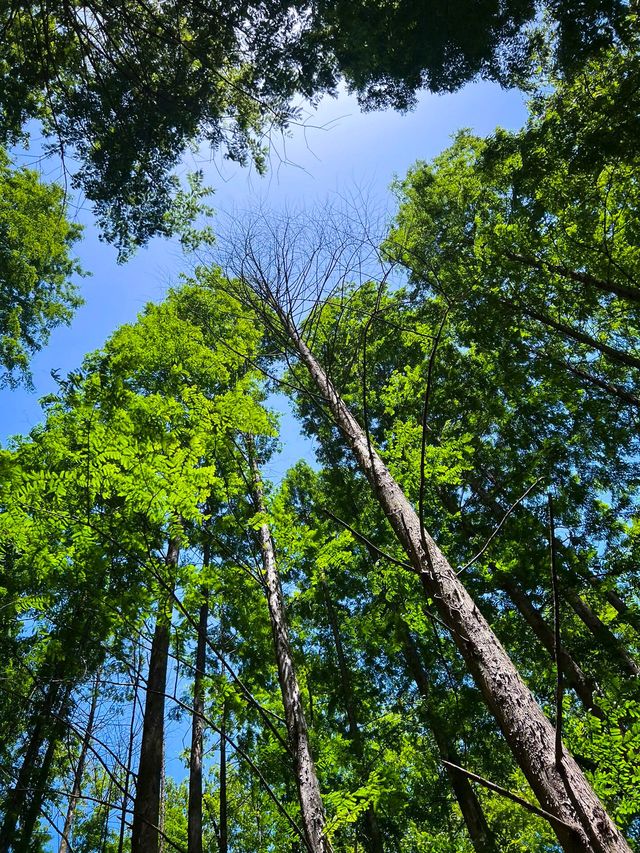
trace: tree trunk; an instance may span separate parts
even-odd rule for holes
[[[132,774],[131,767],[135,737],[136,709],[141,669],[141,653],[136,657],[134,655],[134,664],[136,667],[134,679],[132,709],[129,727],[129,738],[127,752],[127,759],[122,801],[118,847],[118,853],[123,853],[125,834],[127,823],[127,817],[129,806],[129,787]]]
[[[46,727],[50,722],[50,716],[56,702],[60,687],[60,681],[52,680],[47,686],[42,705],[32,714],[33,726],[29,740],[24,751],[22,763],[15,785],[8,790],[4,810],[4,818],[0,835],[0,851],[11,850],[16,838],[16,828],[18,821],[23,814],[31,786],[31,780],[37,765],[37,760],[41,749],[46,739]]]
[[[510,578],[500,577],[495,581],[507,594],[541,643],[553,658],[555,654],[554,632],[520,586]],[[604,714],[594,701],[593,694],[593,687],[588,678],[564,646],[560,647],[560,657],[562,670],[568,684],[573,688],[587,710],[600,719],[604,719]]]
[[[350,671],[347,662],[336,616],[327,583],[323,580],[321,584],[323,595],[337,655],[341,688],[346,711],[349,730],[349,736],[358,759],[362,762],[363,754],[362,737],[358,726]],[[366,830],[366,849],[372,853],[384,853],[383,842],[374,807],[370,803],[364,815]]]
[[[616,610],[621,621],[622,621],[634,628],[636,632],[640,633],[640,612],[635,608],[630,606],[620,597],[616,591],[612,590],[606,590],[605,595],[606,599]]]
[[[431,700],[429,683],[417,648],[406,626],[401,625],[399,631],[405,658],[413,679],[424,701],[425,713],[441,759],[461,766],[461,764],[455,748],[446,735],[440,720],[436,718]],[[475,850],[479,853],[496,853],[495,842],[487,822],[481,805],[468,778],[445,765],[446,772],[460,808],[466,827]]]
[[[371,486],[414,570],[418,574],[426,592],[434,601],[468,667],[505,736],[513,754],[544,809],[555,816],[552,824],[561,845],[566,852],[587,851],[594,853],[629,853],[630,848],[609,817],[572,756],[565,750],[560,767],[556,766],[554,729],[523,682],[509,657],[449,563],[421,524],[416,512],[369,441],[365,432],[353,416],[303,340],[287,314],[281,310],[279,316],[311,377],[325,401]]]
[[[303,708],[289,640],[284,601],[275,559],[275,554],[269,526],[263,521],[258,532],[265,585],[288,735],[294,759],[296,781],[300,803],[303,828],[308,846],[312,853],[325,853],[330,849],[325,836],[325,814],[310,746],[306,721]],[[253,493],[256,510],[260,513],[266,512],[261,480],[255,457],[253,442],[250,438],[247,443],[252,467]]]
[[[163,598],[158,612],[150,656],[141,747],[134,808],[131,844],[131,853],[159,853],[159,832],[161,813],[161,793],[163,770],[165,696],[173,599],[171,593],[167,593]],[[169,543],[165,564],[170,570],[178,565],[179,545],[173,538]]]
[[[203,789],[202,774],[204,715],[204,680],[206,669],[207,634],[209,613],[209,591],[202,587],[202,602],[199,615],[194,682],[194,708],[192,718],[192,733],[190,759],[188,814],[188,853],[202,853],[202,803]],[[203,567],[207,567],[210,559],[208,542],[204,547]]]
[[[609,653],[622,672],[633,677],[640,675],[640,667],[629,655],[624,646],[608,627],[600,619],[588,604],[573,587],[566,587],[563,592],[568,602],[579,617],[594,636]]]
[[[72,791],[68,806],[58,853],[68,853],[69,847],[67,842],[71,834],[76,809],[81,792],[82,779],[87,755],[92,737],[93,727],[99,694],[99,677],[96,675],[87,722],[76,769],[74,776]]]
[[[47,784],[49,780],[57,746],[63,736],[66,726],[66,718],[69,711],[69,702],[74,685],[72,681],[65,686],[58,711],[53,714],[53,721],[48,738],[47,747],[41,763],[34,773],[32,795],[21,822],[20,849],[25,851],[31,848],[32,837],[41,814],[47,795]]]
[[[227,703],[225,699],[223,703],[220,730],[219,765],[220,782],[219,793],[220,808],[219,817],[219,853],[228,853],[228,817],[227,794],[227,776],[226,731]]]

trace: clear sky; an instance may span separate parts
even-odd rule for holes
[[[347,188],[362,187],[376,198],[385,199],[394,176],[403,176],[416,159],[429,160],[447,146],[451,134],[466,126],[482,136],[491,133],[497,125],[510,129],[521,127],[526,114],[522,96],[518,91],[504,91],[492,84],[476,83],[453,95],[423,95],[414,111],[404,115],[388,111],[362,114],[354,98],[344,94],[336,99],[324,99],[315,113],[307,115],[307,128],[294,127],[289,139],[274,138],[270,170],[265,177],[217,158],[196,163],[204,170],[206,183],[216,188],[210,204],[220,211],[252,207],[258,200],[272,208],[313,204]],[[86,304],[79,310],[71,326],[54,331],[49,346],[33,360],[34,391],[0,389],[0,440],[4,443],[12,434],[28,432],[40,419],[39,398],[56,387],[49,373],[53,367],[63,375],[79,365],[85,353],[100,347],[109,334],[121,324],[132,321],[148,300],[159,301],[186,265],[175,242],[157,239],[125,265],[118,266],[114,249],[99,241],[89,208],[78,210],[77,218],[86,226],[83,240],[77,251],[84,268],[92,275],[80,282]],[[287,443],[299,440],[290,418],[284,418],[282,440]],[[43,173],[54,175],[58,171],[55,163],[44,164]],[[267,474],[276,479],[283,473],[278,466]]]

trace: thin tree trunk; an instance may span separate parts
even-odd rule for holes
[[[46,727],[57,698],[60,686],[60,681],[53,680],[47,685],[42,706],[32,714],[33,726],[30,737],[25,749],[22,762],[15,785],[8,791],[4,808],[4,818],[0,835],[0,851],[10,850],[15,840],[17,823],[24,810],[31,787],[31,780],[36,768],[38,756],[46,738]]]
[[[552,329],[559,332],[564,336],[579,343],[583,344],[607,357],[611,361],[635,369],[640,369],[640,358],[618,349],[610,346],[575,328],[552,318],[532,308],[520,305],[508,300],[502,300],[503,304],[511,309],[535,320]]]
[[[118,847],[118,853],[123,853],[124,842],[127,823],[127,817],[129,805],[129,787],[132,774],[131,767],[135,737],[136,708],[141,670],[141,654],[136,658],[134,658],[136,667],[134,680],[132,709],[129,727],[129,739],[127,751],[127,760],[122,801]]]
[[[194,681],[194,708],[192,718],[192,731],[190,761],[188,812],[188,853],[203,853],[202,835],[202,804],[203,788],[202,773],[204,718],[204,679],[206,672],[207,633],[209,614],[209,591],[204,586],[201,591],[202,599],[199,616]],[[210,556],[208,543],[204,546],[203,567],[208,567]]]
[[[159,853],[159,832],[161,816],[161,793],[163,770],[164,724],[165,698],[173,598],[170,593],[163,597],[156,621],[150,656],[140,757],[134,806],[131,846],[131,853]],[[179,547],[176,540],[170,539],[165,564],[171,570],[177,566],[179,555]]]
[[[640,612],[635,608],[630,606],[621,598],[615,590],[606,590],[605,595],[606,599],[616,610],[621,621],[622,621],[634,628],[640,634]]]
[[[69,848],[67,840],[70,838],[76,809],[80,796],[85,763],[92,736],[99,694],[99,676],[96,676],[92,694],[90,707],[85,732],[82,743],[74,778],[71,796],[69,801],[58,853],[68,853]]]
[[[630,656],[619,639],[613,633],[600,619],[588,604],[579,594],[576,590],[568,586],[564,591],[565,597],[575,612],[594,636],[610,654],[619,667],[624,673],[633,677],[640,675],[640,667]]]
[[[506,250],[504,254],[508,259],[528,267],[542,271],[548,270],[564,278],[596,289],[611,295],[615,295],[636,303],[640,302],[640,289],[619,284],[615,282],[601,279],[587,273],[574,270],[564,265],[539,260],[534,257],[524,255]]]
[[[64,688],[58,711],[54,714],[54,720],[48,738],[47,747],[40,766],[35,770],[31,800],[26,809],[21,823],[20,850],[30,850],[32,838],[46,798],[47,785],[50,775],[56,748],[63,735],[66,724],[65,720],[69,710],[69,702],[74,684],[69,682]]]
[[[322,580],[321,585],[329,622],[331,629],[337,656],[340,675],[341,689],[346,712],[349,730],[349,736],[358,759],[362,762],[363,754],[362,736],[358,726],[352,686],[351,674],[347,663],[337,618],[326,581]],[[370,803],[364,815],[366,830],[366,849],[372,853],[384,853],[383,841],[374,807]]]
[[[349,410],[303,340],[287,314],[280,309],[279,316],[313,381],[319,390],[369,482],[390,524],[429,596],[433,599],[461,654],[505,736],[514,756],[543,807],[555,817],[553,828],[566,853],[590,851],[594,853],[629,853],[630,848],[608,815],[572,756],[565,750],[560,769],[555,764],[555,730],[521,679],[514,665],[449,563],[421,524],[416,512],[367,438],[366,434]]]
[[[228,853],[228,814],[227,791],[227,760],[226,745],[227,702],[224,699],[223,703],[220,730],[219,765],[220,782],[219,793],[219,853]]]
[[[406,626],[401,625],[399,631],[405,658],[413,679],[424,702],[425,714],[441,759],[457,765],[461,764],[454,746],[446,735],[440,721],[436,717],[433,707],[429,682],[417,648]],[[487,822],[482,807],[468,778],[445,765],[445,768],[458,803],[470,838],[477,853],[496,853],[495,841]]]
[[[504,590],[532,630],[540,642],[553,658],[554,655],[554,635],[553,631],[523,589],[512,578],[500,577],[497,581],[498,586]],[[593,696],[593,687],[588,678],[564,646],[560,647],[560,657],[563,672],[568,684],[573,688],[587,710],[600,719],[604,719],[604,713],[595,702]]]
[[[303,829],[308,846],[312,853],[327,853],[329,846],[325,834],[325,814],[309,741],[307,726],[289,640],[284,601],[276,564],[274,547],[269,527],[264,521],[258,531],[264,578],[280,684],[290,745],[294,756],[296,782],[300,803]],[[254,501],[257,512],[264,513],[265,507],[262,484],[255,456],[253,441],[250,437],[247,442],[252,471]]]

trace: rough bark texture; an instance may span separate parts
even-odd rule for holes
[[[314,853],[325,853],[330,850],[325,834],[325,813],[308,737],[308,732],[289,640],[284,601],[275,559],[275,554],[269,526],[263,522],[258,532],[263,569],[263,577],[265,585],[286,722],[290,745],[294,758],[296,782],[300,802],[302,823],[308,847]],[[265,508],[261,479],[249,441],[250,456],[252,461],[253,489],[255,505],[258,512],[263,513]]]
[[[202,771],[204,719],[204,679],[206,668],[206,646],[209,611],[208,600],[208,590],[202,589],[203,600],[200,608],[196,652],[194,684],[194,700],[192,720],[192,732],[190,756],[189,790],[188,809],[188,853],[202,853],[202,796],[203,792]],[[210,561],[207,549],[204,555],[205,566]]]
[[[501,588],[505,591],[534,633],[540,642],[553,658],[554,655],[554,632],[534,605],[519,584],[510,578],[500,577],[497,582]],[[560,655],[562,670],[568,684],[573,688],[585,707],[596,717],[604,720],[604,714],[594,700],[593,695],[593,685],[565,647],[560,646]]]
[[[61,838],[58,853],[68,853],[69,847],[67,841],[70,837],[75,813],[81,792],[82,778],[93,731],[93,727],[99,694],[99,678],[96,677],[92,694],[87,723],[74,776],[72,791],[68,806]]]
[[[169,593],[165,598],[158,613],[150,655],[141,748],[132,826],[131,853],[159,853],[159,831],[161,817],[161,793],[163,772],[164,714],[172,606],[172,597]],[[169,543],[168,552],[164,562],[170,569],[178,564],[179,546],[173,538]]]
[[[418,515],[367,438],[366,434],[344,403],[331,382],[302,339],[286,313],[282,311],[279,316],[311,377],[324,399],[373,490],[410,562],[436,606],[505,737],[515,758],[544,809],[554,815],[553,828],[563,849],[569,853],[584,851],[595,853],[630,853],[630,848],[611,820],[572,756],[565,750],[560,769],[556,766],[554,729],[521,679],[512,662],[457,575],[428,533],[422,530]]]
[[[341,689],[348,721],[349,737],[359,760],[363,759],[362,737],[358,725],[353,693],[351,675],[347,662],[338,623],[328,587],[325,581],[322,581],[322,588],[328,619],[331,629],[338,661]],[[365,849],[372,853],[384,853],[383,841],[374,807],[369,805],[364,815],[365,827]]]
[[[446,734],[440,721],[435,716],[430,696],[429,682],[413,639],[405,626],[401,625],[399,630],[405,658],[412,677],[424,702],[425,714],[441,759],[457,765],[462,764],[455,749]],[[485,817],[482,807],[468,778],[445,765],[447,774],[458,803],[474,848],[479,853],[496,853],[495,842]]]

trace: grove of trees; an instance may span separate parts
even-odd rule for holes
[[[344,80],[366,107],[410,108],[420,88],[451,92],[479,75],[528,90],[530,115],[522,130],[481,138],[462,128],[444,152],[395,181],[396,211],[383,224],[361,197],[295,214],[261,210],[237,218],[198,249],[198,267],[93,352],[42,401],[42,423],[0,449],[0,850],[21,853],[260,853],[471,853],[621,853],[640,849],[640,343],[640,61],[635,3],[303,3],[121,0],[3,4],[0,55],[0,368],[5,386],[29,381],[29,359],[81,302],[72,247],[80,237],[64,189],[15,164],[11,151],[38,127],[94,207],[97,223],[123,259],[153,236],[177,234],[193,248],[206,191],[198,174],[182,186],[175,171],[187,147],[205,144],[262,168],[270,130],[297,122],[296,98],[317,99]],[[295,461],[276,483],[264,475],[280,448],[274,396],[286,397],[317,457]]]

